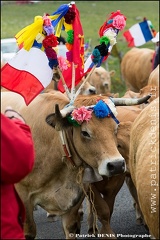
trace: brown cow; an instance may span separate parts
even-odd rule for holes
[[[38,95],[28,106],[25,105],[24,100],[20,95],[12,92],[1,92],[2,104],[1,112],[4,112],[5,107],[10,106],[21,114],[31,128],[35,146],[36,155],[35,164],[32,172],[26,178],[16,185],[16,188],[25,205],[26,211],[25,235],[34,238],[36,235],[36,226],[33,217],[33,212],[34,206],[39,205],[48,212],[53,214],[62,216],[62,222],[67,240],[71,238],[70,233],[76,233],[78,226],[77,212],[84,198],[84,194],[82,188],[83,184],[81,180],[85,179],[85,170],[88,164],[98,173],[107,177],[117,174],[122,174],[125,170],[125,161],[118,151],[116,145],[116,135],[117,123],[110,117],[98,118],[93,114],[88,123],[84,122],[79,126],[74,126],[67,120],[67,116],[72,111],[74,107],[89,106],[95,105],[98,99],[107,99],[103,96],[94,96],[91,98],[88,96],[79,96],[76,100],[73,106],[64,108],[69,102],[68,98],[63,94],[55,91]],[[112,99],[116,104],[121,104],[119,99]],[[112,229],[108,228],[108,233],[113,233]],[[70,150],[66,152],[67,145]],[[54,113],[54,108],[57,111]],[[85,183],[84,188],[87,187]]]
[[[122,59],[121,66],[121,70],[122,76],[125,81],[128,88],[129,89],[135,92],[139,92],[139,90],[148,84],[148,79],[150,74],[152,70],[152,61],[154,53],[154,50],[149,49],[145,48],[133,48],[127,52]]]
[[[102,225],[101,232],[101,233],[105,234],[108,233],[108,228],[110,219],[112,215],[115,199],[116,196],[123,184],[125,179],[127,179],[127,184],[132,195],[135,200],[136,198],[136,194],[132,192],[134,191],[133,186],[130,190],[130,184],[131,186],[132,182],[129,175],[128,176],[129,170],[129,165],[128,167],[129,157],[129,149],[130,131],[132,124],[136,117],[140,114],[141,110],[141,109],[137,108],[137,106],[118,106],[117,109],[118,114],[117,117],[120,122],[117,133],[117,143],[118,149],[121,154],[124,158],[126,162],[126,172],[127,173],[108,178],[103,177],[103,181],[96,182],[91,184],[93,190],[95,195],[95,205],[97,206],[96,211],[97,209],[97,214]],[[93,233],[93,221],[94,219],[92,211],[92,205],[90,205],[90,210],[88,218],[88,222],[89,228],[88,232],[89,234]],[[139,211],[137,214],[137,222],[141,221],[141,216],[139,216]],[[114,188],[111,187],[114,186]]]
[[[158,87],[159,87],[159,64],[151,73],[149,77],[148,84],[149,85],[154,85]]]
[[[88,82],[87,81],[81,89],[80,94],[83,95],[91,95],[96,94],[96,88],[93,86]],[[54,80],[52,80],[50,84],[43,90],[43,92],[47,92],[51,90],[58,90],[57,87],[57,82]],[[77,90],[81,85],[83,83],[84,79],[82,79],[80,83],[77,85],[76,84],[75,91],[77,91]]]
[[[132,179],[137,191],[138,199],[141,211],[142,211],[144,219],[149,229],[151,235],[156,239],[160,239],[159,230],[159,116],[158,112],[159,108],[159,98],[157,98],[148,105],[139,115],[134,122],[132,126],[130,138],[130,155],[129,166]]]
[[[82,167],[88,164],[99,172],[99,174],[109,176],[125,172],[125,163],[123,158],[118,151],[116,145],[116,134],[117,124],[113,119],[108,117],[104,118],[97,118],[93,113],[91,120],[87,123],[84,122],[80,127],[70,125],[65,116],[65,111],[71,108],[63,109],[61,114],[57,109],[56,114],[51,114],[54,110],[56,104],[59,104],[60,109],[64,108],[69,102],[67,97],[63,94],[56,91],[51,92],[38,95],[28,106],[25,105],[24,100],[20,95],[12,92],[1,92],[2,104],[2,113],[6,106],[10,106],[21,114],[25,119],[27,123],[31,128],[35,146],[36,154],[35,164],[32,172],[26,178],[16,185],[17,190],[25,205],[26,209],[25,235],[34,238],[36,235],[36,227],[33,218],[33,212],[34,206],[38,204],[48,212],[57,215],[61,215],[66,238],[69,239],[69,233],[75,233],[77,224],[69,219],[77,220],[75,210],[73,212],[73,207],[78,209],[84,197],[82,189],[76,180],[78,174]],[[94,105],[100,96],[95,96],[91,98],[84,96],[79,96],[74,103],[75,107]],[[61,133],[65,132],[71,154],[76,167],[72,167],[71,163],[66,163],[68,158],[66,157],[61,139]],[[56,128],[52,128],[44,121],[49,114],[47,121]],[[62,131],[57,131],[57,129]],[[108,143],[108,138],[110,139]]]
[[[114,70],[109,71],[109,72],[104,68],[102,66],[95,68],[95,69],[91,75],[88,80],[89,83],[96,88],[96,93],[99,94],[105,94],[109,92],[111,92],[111,77],[114,76],[115,72]]]

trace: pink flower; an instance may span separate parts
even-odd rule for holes
[[[58,56],[59,67],[61,71],[67,70],[68,66],[66,60],[67,62],[66,58],[65,58],[62,56]]]
[[[125,27],[126,23],[124,16],[118,15],[114,17],[113,20],[113,26],[117,29],[121,30]]]
[[[44,15],[43,18],[43,22],[44,20],[43,25],[46,26],[51,26],[51,20],[48,16]]]
[[[91,117],[93,111],[92,110],[88,110],[83,106],[77,109],[74,109],[71,115],[72,115],[73,119],[77,121],[78,123],[82,123],[83,121],[87,121],[87,122],[91,119],[92,115]]]

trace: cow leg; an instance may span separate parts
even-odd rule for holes
[[[67,240],[68,239],[76,239],[76,234],[80,234],[81,222],[82,216],[82,212],[78,210],[81,209],[81,206],[84,199],[84,195],[80,200],[78,204],[73,207],[69,212],[63,215],[62,216],[62,221],[64,232]]]
[[[136,212],[136,224],[139,225],[145,225],[145,224],[142,213],[140,209],[138,201],[137,192],[133,182],[130,176],[126,176],[125,179],[127,186],[133,199],[133,204],[135,208]]]
[[[26,215],[24,226],[24,234],[27,240],[28,239],[35,239],[36,235],[36,226],[33,215],[34,210],[35,206],[34,206],[31,198],[29,198],[29,194],[23,186],[19,184],[16,184],[15,186],[18,193],[21,198],[25,208],[25,217]],[[23,195],[23,199],[22,197]]]
[[[104,200],[99,192],[96,188],[92,183],[92,187],[91,187],[94,194],[94,198],[93,203],[94,201],[94,206],[96,210],[98,218],[102,225],[100,232],[100,234],[106,234],[109,236],[105,238],[103,236],[103,239],[107,239],[111,237],[108,237],[112,235],[112,239],[116,239],[115,235],[110,226],[110,210],[106,201]],[[90,227],[89,231],[90,233],[91,225]]]
[[[36,235],[36,226],[33,215],[34,208],[35,207],[28,202],[25,202],[24,205],[25,205],[26,213],[26,217],[24,227],[25,238],[28,239],[35,239]]]

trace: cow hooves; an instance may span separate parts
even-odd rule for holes
[[[136,218],[136,224],[139,225],[144,225],[143,220],[142,218],[138,218],[137,220]]]
[[[32,239],[32,240],[36,238],[34,237],[29,235],[25,235],[25,239]]]
[[[90,235],[94,233],[93,227],[92,229],[91,227],[88,231],[89,236]],[[95,229],[95,234],[99,233],[98,232],[98,229],[96,227]]]
[[[47,219],[49,222],[56,222],[58,220],[58,216],[54,215],[50,215],[52,216],[48,216]]]

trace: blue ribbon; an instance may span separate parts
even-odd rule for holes
[[[51,15],[56,15],[60,14],[57,19],[51,21],[53,26],[54,27],[55,27],[63,16],[67,13],[69,9],[69,5],[67,4],[63,4],[57,9],[58,10],[50,15],[53,16]]]

